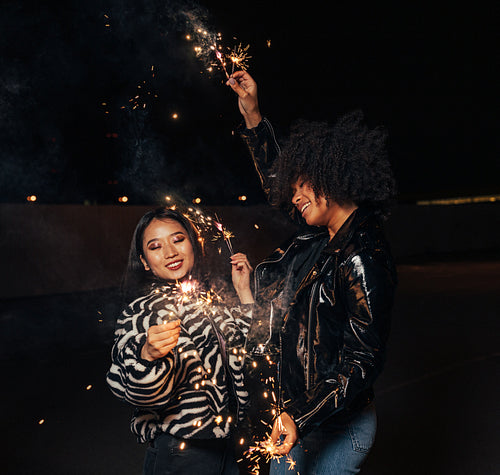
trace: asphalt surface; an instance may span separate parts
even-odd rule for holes
[[[480,475],[500,473],[499,389],[498,379],[500,356],[498,341],[499,329],[500,259],[489,260],[433,262],[399,265],[400,281],[395,305],[387,365],[376,386],[376,400],[379,424],[376,442],[361,473],[365,475],[427,474]],[[113,397],[106,386],[104,377],[108,367],[115,307],[112,302],[113,290],[82,295],[66,295],[16,301],[1,301],[1,367],[4,380],[2,395],[2,474],[67,475],[133,475],[141,473],[144,447],[137,443],[129,430],[130,408]]]

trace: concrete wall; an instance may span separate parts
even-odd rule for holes
[[[1,299],[88,291],[118,286],[125,265],[131,237],[138,219],[152,207],[134,206],[90,206],[68,205],[4,204],[0,206],[0,240],[2,255],[0,295]],[[459,252],[499,249],[500,208],[497,203],[454,206],[399,206],[387,224],[387,231],[396,259],[428,253]],[[293,231],[293,226],[278,212],[265,205],[205,208],[209,214],[217,213],[226,227],[234,233],[233,247],[248,254],[252,262],[258,262]]]

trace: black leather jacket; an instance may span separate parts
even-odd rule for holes
[[[302,436],[332,416],[337,423],[346,420],[371,401],[373,394],[372,385],[384,366],[386,345],[390,324],[390,317],[397,277],[394,264],[378,218],[370,210],[358,208],[347,220],[331,241],[325,228],[304,227],[287,243],[258,265],[255,270],[255,284],[256,300],[261,307],[260,317],[254,318],[249,336],[250,352],[275,354],[279,359],[279,401],[281,408],[293,417]],[[269,175],[269,167],[278,149],[270,123],[264,119],[255,129],[239,131],[248,146],[265,191],[272,185],[272,179]]]

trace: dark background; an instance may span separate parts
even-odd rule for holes
[[[1,93],[0,138],[2,145],[0,184],[2,202],[23,202],[33,193],[41,203],[117,203],[118,196],[128,195],[130,205],[159,202],[166,193],[177,193],[189,200],[197,196],[206,204],[233,204],[239,195],[246,195],[250,204],[264,201],[240,143],[231,132],[240,120],[233,92],[224,85],[225,77],[220,69],[208,74],[203,58],[197,58],[192,48],[196,42],[185,39],[199,23],[211,34],[221,32],[223,47],[250,44],[249,70],[259,84],[262,110],[284,135],[292,119],[301,118],[332,120],[352,108],[362,108],[370,125],[384,125],[388,128],[390,153],[399,186],[400,201],[411,202],[417,199],[498,193],[497,49],[498,39],[493,3],[474,6],[370,3],[365,5],[349,2],[200,2],[128,0],[41,1],[3,1],[0,23],[0,69]],[[183,11],[190,12],[194,22],[187,23]]]
[[[208,57],[197,58],[185,37],[199,23],[212,33],[222,32],[222,45],[250,44],[250,73],[258,80],[262,109],[282,135],[295,118],[332,119],[353,108],[362,108],[370,126],[385,125],[389,132],[389,150],[399,187],[399,204],[386,226],[398,268],[399,278],[387,364],[375,387],[379,425],[376,442],[361,473],[368,475],[432,474],[481,475],[498,472],[499,260],[499,202],[448,206],[414,206],[415,200],[499,194],[497,93],[498,61],[497,13],[491,4],[442,5],[335,2],[199,2],[127,0],[2,1],[0,13],[0,247],[2,251],[0,314],[0,370],[4,380],[1,473],[42,475],[140,474],[145,448],[136,442],[129,429],[131,408],[112,396],[105,382],[116,316],[120,313],[119,283],[133,229],[140,216],[167,194],[189,200],[197,196],[236,234],[233,243],[257,262],[289,235],[288,224],[264,203],[257,178],[233,129],[241,120],[234,95],[220,70],[207,73]],[[26,202],[28,195],[37,195],[35,207]],[[187,24],[182,11],[189,11],[194,22]],[[130,197],[126,207],[118,204],[122,195]],[[236,197],[245,194],[249,198],[243,205]]]

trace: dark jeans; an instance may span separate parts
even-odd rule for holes
[[[338,424],[333,421],[328,421],[317,428],[300,440],[290,452],[289,456],[271,460],[270,475],[290,475],[294,474],[307,475],[343,475],[359,473],[362,464],[366,458],[374,442],[377,425],[375,407],[372,403],[346,423]]]
[[[238,475],[238,469],[233,447],[234,442],[230,439],[205,439],[201,440],[191,439],[180,439],[165,433],[156,438],[147,449],[143,471],[143,475],[183,475]]]

